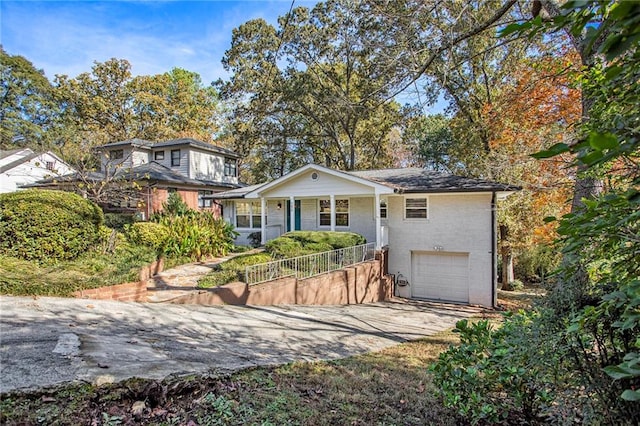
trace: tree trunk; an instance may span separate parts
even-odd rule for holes
[[[500,235],[500,249],[502,264],[502,290],[509,291],[513,291],[512,283],[514,279],[513,262],[513,258],[511,248],[508,239],[508,227],[505,225],[500,225],[499,229]]]

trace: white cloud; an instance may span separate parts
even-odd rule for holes
[[[291,3],[287,1],[263,2],[225,2],[202,5],[218,12],[200,15],[196,13],[179,19],[169,14],[165,16],[165,6],[194,7],[193,3],[182,6],[181,2],[84,2],[25,2],[3,1],[1,5],[1,37],[5,50],[11,54],[24,56],[44,71],[51,80],[55,74],[65,74],[73,78],[83,72],[89,72],[95,61],[103,62],[111,58],[127,59],[132,65],[133,74],[140,75],[162,73],[176,67],[198,72],[205,83],[228,76],[220,62],[231,41],[231,31],[245,21],[260,17],[275,24],[278,16],[287,12]],[[147,16],[125,14],[129,7],[135,7],[136,11],[147,8]],[[311,5],[310,1],[297,1],[296,5]]]

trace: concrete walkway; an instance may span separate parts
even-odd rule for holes
[[[181,265],[164,271],[149,279],[148,284],[148,296],[147,301],[151,303],[158,303],[167,302],[171,300],[188,294],[197,290],[198,280],[215,269],[216,266],[223,262],[238,256],[262,252],[262,249],[254,249],[243,253],[232,253],[227,256],[210,259],[206,261],[186,264]]]
[[[307,361],[335,359],[382,349],[406,341],[420,338],[454,326],[456,321],[477,314],[480,310],[468,307],[401,300],[363,305],[331,306],[209,306],[136,303],[60,298],[36,298],[0,296],[0,392],[43,387],[76,381],[100,383],[117,381],[132,377],[161,379],[171,374],[202,373],[218,374],[252,366],[281,364],[298,360]]]

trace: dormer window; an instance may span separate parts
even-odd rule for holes
[[[237,162],[235,159],[229,158],[225,158],[224,167],[224,175],[230,177],[237,177]]]

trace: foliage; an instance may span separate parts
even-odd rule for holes
[[[76,194],[62,191],[28,190],[0,195],[0,250],[2,254],[30,260],[50,261],[75,258],[82,254],[99,242],[99,228],[104,220],[103,214],[98,206]]]
[[[270,241],[266,245],[266,251],[271,254],[274,258],[288,258],[353,246],[367,243],[366,239],[359,234],[347,232],[315,231],[292,231]]]
[[[182,199],[178,193],[179,192],[170,192],[168,196],[167,201],[163,203],[162,210],[158,214],[159,217],[174,216],[184,216],[190,214],[194,212]]]
[[[164,253],[169,241],[169,229],[167,229],[165,225],[153,222],[139,222],[127,225],[125,230],[127,239],[133,244],[142,245],[153,249],[159,254]]]
[[[143,246],[135,246],[127,243],[124,238],[117,238],[115,249],[113,253],[107,253],[96,250],[89,250],[74,260],[62,260],[53,264],[45,265],[40,262],[0,255],[0,294],[7,294],[17,296],[43,296],[70,297],[77,291],[134,281],[138,279],[138,274],[141,267],[155,260],[157,256],[154,250]]]
[[[181,137],[192,137],[210,142],[218,127],[216,121],[218,114],[217,96],[212,87],[203,87],[199,74],[176,68],[164,74],[132,77],[131,64],[127,61],[113,58],[103,63],[96,62],[90,73],[83,73],[72,79],[66,76],[57,76],[55,82],[57,94],[65,107],[64,114],[66,126],[74,131],[75,140],[71,144],[75,147],[87,145],[94,146],[109,142],[134,139],[159,140]]]
[[[14,149],[20,147],[29,147],[38,152],[49,149],[55,142],[55,132],[59,117],[60,106],[56,101],[53,87],[42,71],[35,68],[32,63],[22,56],[8,54],[0,45],[0,149]]]
[[[499,330],[507,341],[515,341],[538,330],[549,330],[548,334],[528,339],[529,345],[523,344],[522,356],[510,359],[497,367],[500,372],[516,371],[535,372],[527,381],[534,389],[545,389],[551,400],[545,419],[559,423],[580,422],[607,424],[637,424],[640,420],[639,392],[640,378],[639,358],[640,342],[640,284],[637,277],[640,267],[640,206],[638,154],[638,94],[640,90],[639,39],[640,6],[636,3],[607,1],[566,3],[564,12],[553,13],[548,23],[541,20],[507,27],[505,32],[550,29],[567,29],[571,37],[580,44],[580,53],[588,66],[581,75],[580,82],[585,100],[587,119],[580,126],[576,141],[571,144],[560,142],[537,154],[537,158],[549,158],[568,153],[574,154],[579,172],[576,195],[593,195],[593,184],[608,174],[605,194],[581,199],[572,212],[561,219],[558,227],[563,256],[556,282],[542,305],[537,308],[530,322]],[[449,399],[464,395],[461,384],[467,380],[475,388],[490,385],[483,380],[476,384],[476,378],[455,374],[456,350],[452,350],[440,366],[444,382],[453,383],[445,397]],[[464,366],[484,363],[488,354],[495,354],[503,345],[501,341],[488,340],[474,350],[475,342],[467,342],[459,349],[467,351]],[[491,403],[500,416],[514,408]],[[482,419],[480,403],[471,407],[475,419]],[[545,363],[551,358],[558,363],[552,366]],[[518,349],[509,347],[509,353],[518,353]],[[505,392],[508,396],[514,389],[507,387]]]
[[[166,216],[158,218],[158,223],[168,230],[168,235],[164,251],[167,256],[188,256],[194,259],[200,259],[210,256],[219,256],[227,254],[233,247],[233,241],[237,235],[232,225],[217,217],[212,212],[198,212],[193,211],[181,216]]]
[[[120,213],[104,213],[105,221],[105,226],[120,231],[124,230],[125,225],[133,224],[136,220],[136,216],[132,214]]]
[[[216,266],[215,270],[205,276],[198,281],[198,287],[203,288],[208,288],[220,286],[235,281],[243,281],[245,268],[251,265],[266,263],[274,259],[267,253],[256,253],[237,256]]]
[[[487,320],[472,322],[464,320],[458,322],[455,331],[460,333],[460,346],[451,348],[439,356],[439,360],[430,367],[435,375],[435,383],[441,390],[445,406],[457,409],[459,414],[474,424],[516,423],[521,422],[528,424],[544,422],[549,414],[548,409],[557,400],[554,385],[558,374],[567,374],[562,351],[549,351],[547,344],[558,339],[551,331],[540,327],[538,317],[542,314],[522,311],[517,314],[506,317],[503,325],[495,330]],[[568,381],[568,375],[560,377]]]
[[[549,284],[549,280],[555,279],[553,274],[559,266],[561,255],[553,246],[544,244],[539,244],[519,252],[514,267],[515,275],[528,284],[543,283]]]
[[[280,19],[277,28],[260,19],[248,21],[233,31],[232,43],[223,60],[224,67],[233,74],[229,82],[220,83],[223,99],[233,104],[233,133],[236,150],[248,158],[249,180],[261,181],[278,177],[304,164],[311,162],[346,170],[386,166],[391,160],[388,139],[392,129],[402,121],[404,113],[398,104],[391,101],[393,85],[388,84],[394,75],[395,63],[383,59],[385,52],[367,47],[367,41],[384,36],[369,17],[367,4],[331,0],[319,3],[312,9],[297,7]]]

